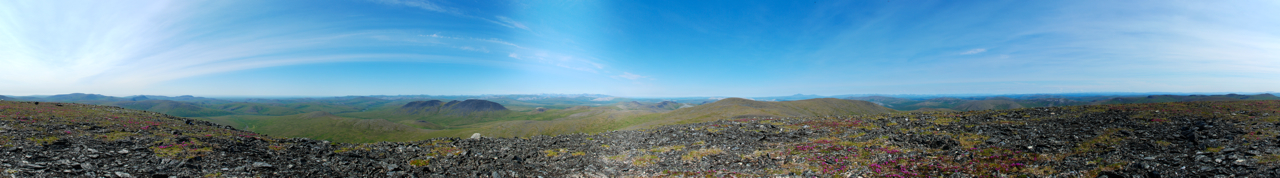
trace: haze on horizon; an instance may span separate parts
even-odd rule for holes
[[[0,1],[0,95],[40,95],[74,93],[94,93],[110,95],[322,96],[426,94],[437,95],[587,93],[634,97],[827,95],[878,93],[887,94],[1147,92],[1268,92],[1280,89],[1280,42],[1280,1],[731,1],[485,1],[431,0],[305,1],[4,1]]]

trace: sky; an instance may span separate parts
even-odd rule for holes
[[[585,93],[638,97],[829,95],[852,94],[1072,93],[1085,92],[1268,92],[1280,89],[1280,1],[1140,1],[929,1],[917,0],[761,1],[518,1],[425,0],[277,1],[223,0],[128,1],[0,0],[0,95],[41,95],[75,93],[93,93],[117,96],[142,95],[255,96],[439,95]]]

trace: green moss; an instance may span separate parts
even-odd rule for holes
[[[664,153],[672,151],[679,151],[684,149],[686,147],[682,145],[673,145],[675,146],[671,146],[661,147],[649,149],[649,152],[653,152]]]
[[[1156,141],[1155,143],[1160,146],[1165,147],[1172,145],[1172,143],[1168,141],[1160,140],[1161,141]]]
[[[1076,153],[1090,153],[1103,152],[1111,150],[1113,146],[1121,144],[1126,138],[1116,134],[1122,130],[1130,130],[1128,129],[1120,129],[1114,128],[1112,129],[1108,129],[1102,134],[1096,137],[1081,143],[1076,146],[1073,151]]]
[[[0,147],[6,147],[10,146],[9,142],[14,138],[10,136],[0,136]]]
[[[1207,148],[1204,150],[1205,152],[1216,153],[1221,151],[1225,148],[1220,146],[1221,147],[1213,147]]]
[[[615,156],[610,156],[606,157],[606,159],[616,161],[623,161],[626,156],[624,155],[613,155]]]
[[[353,150],[352,148],[344,147],[345,148],[341,148],[337,150],[332,151],[335,153],[341,153],[348,152]]]
[[[429,160],[415,159],[409,161],[409,165],[417,167],[421,167],[426,166],[429,164]]]
[[[702,149],[690,151],[686,154],[681,156],[681,159],[687,161],[692,161],[700,159],[706,156],[720,154],[724,153],[724,151],[718,148],[712,148],[708,149]]]
[[[203,155],[212,152],[212,146],[195,139],[191,139],[190,141],[182,142],[165,142],[158,146],[150,147],[151,151],[158,157],[177,159],[188,159]]]
[[[49,137],[35,138],[28,138],[27,140],[35,142],[38,144],[43,145],[48,145],[60,139],[58,137],[50,136]]]
[[[544,155],[548,157],[555,157],[567,152],[567,149],[563,149],[563,148],[561,149],[555,149],[543,150]]]
[[[1259,155],[1254,157],[1258,162],[1259,163],[1264,164],[1268,164],[1280,162],[1280,154],[1267,154],[1265,155]]]
[[[207,178],[211,178],[222,177],[222,174],[224,174],[220,172],[216,172],[214,173],[210,173],[202,176],[202,177]]]
[[[642,167],[646,167],[655,164],[660,161],[660,158],[654,155],[644,155],[634,159],[633,158],[632,165]]]

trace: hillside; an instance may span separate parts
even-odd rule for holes
[[[629,109],[621,109],[614,107],[591,107],[582,106],[578,107],[560,110],[551,110],[547,112],[553,114],[562,113],[567,115],[538,120],[516,120],[490,123],[471,129],[462,129],[454,131],[443,131],[438,135],[459,137],[474,133],[480,133],[497,137],[527,137],[541,135],[549,136],[580,133],[597,133],[611,131],[653,120],[660,114],[671,110],[656,110],[651,108]]]
[[[728,98],[712,103],[681,109],[655,116],[655,120],[626,127],[624,130],[632,130],[661,125],[705,122],[729,118],[756,117],[805,117],[839,115],[882,114],[894,111],[870,102],[824,98],[794,101],[772,102],[756,101],[738,98]]]
[[[1012,100],[1002,99],[997,99],[995,100],[988,100],[968,101],[954,107],[957,110],[967,111],[976,110],[1003,109],[1012,109],[1025,108],[1017,102]]]
[[[144,100],[140,101],[124,101],[113,103],[114,105],[129,109],[144,110],[169,114],[172,115],[187,117],[196,117],[217,116],[234,114],[233,112],[202,107],[198,105],[186,102],[182,102],[163,100]]]
[[[469,99],[464,101],[459,101],[455,100],[445,103],[439,100],[421,101],[416,101],[408,103],[400,107],[398,112],[415,115],[425,115],[427,116],[442,115],[462,117],[482,117],[490,115],[500,115],[505,111],[510,111],[505,107],[498,103],[485,100]]]
[[[336,114],[320,111],[301,114],[279,116],[263,115],[233,115],[199,118],[222,124],[230,125],[242,129],[283,136],[323,139],[339,142],[367,142],[416,140],[448,136],[457,137],[468,136],[474,132],[495,133],[484,129],[497,123],[512,121],[547,121],[569,117],[575,114],[588,111],[588,109],[552,109],[539,112],[518,112],[507,110],[501,105],[483,100],[476,100],[445,102],[433,100],[410,102],[400,106],[385,106],[361,112],[349,112]],[[538,134],[514,134],[505,136],[528,136]]]
[[[240,115],[268,115],[275,116],[290,115],[313,112],[327,112],[334,113],[357,112],[366,108],[354,106],[339,105],[317,102],[285,103],[260,103],[238,102],[215,105],[208,105],[207,107],[233,112]]]
[[[663,101],[655,103],[643,103],[636,101],[632,101],[628,102],[622,102],[615,104],[616,107],[623,110],[641,110],[655,112],[662,112],[674,110],[681,108],[688,107],[692,107],[692,105],[677,103],[679,102],[667,101]]]
[[[216,123],[233,126],[242,129],[259,133],[290,137],[302,137],[339,142],[367,142],[390,141],[411,141],[432,138],[426,135],[432,131],[422,129],[408,125],[396,123],[381,119],[361,119],[340,117],[323,111],[317,111],[308,113],[284,116],[227,116],[206,118]]]
[[[955,112],[897,112],[885,114],[781,118],[771,117],[749,117],[700,123],[660,126],[643,130],[514,138],[443,138],[418,141],[345,144],[302,138],[283,138],[247,132],[206,122],[117,107],[62,103],[1,101],[0,110],[0,159],[4,170],[0,176],[19,177],[389,177],[788,177],[1139,177],[1209,177],[1227,175],[1239,177],[1280,177],[1280,125],[1280,101],[1220,101],[1082,106]],[[299,120],[341,119],[330,114],[317,112],[295,116]],[[776,103],[722,102],[753,108],[774,108]],[[395,130],[400,128],[354,123],[358,127]]]

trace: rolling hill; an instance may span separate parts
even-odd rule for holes
[[[640,129],[654,126],[703,122],[740,117],[798,117],[844,115],[880,114],[894,112],[894,110],[866,101],[847,100],[828,98],[811,99],[794,101],[772,102],[756,101],[739,98],[728,98],[712,103],[680,109],[650,117],[656,118],[651,121],[628,126],[622,130]]]
[[[111,104],[125,108],[150,111],[164,113],[177,116],[188,117],[202,117],[228,115],[236,114],[230,111],[207,108],[192,103],[164,100],[145,100],[141,101],[123,101]]]
[[[1001,109],[1012,109],[1025,108],[1020,104],[1012,100],[1004,99],[995,99],[989,100],[968,101],[954,107],[957,110],[962,110],[967,111],[978,110]]]
[[[470,99],[463,101],[459,101],[455,100],[445,103],[439,100],[421,101],[416,101],[408,103],[400,107],[397,112],[408,114],[417,115],[433,116],[438,115],[465,117],[483,117],[488,115],[501,114],[509,110],[502,105],[495,102],[475,99]]]
[[[321,111],[284,116],[257,116],[237,115],[203,118],[209,121],[263,134],[291,137],[303,137],[341,142],[367,142],[390,141],[411,141],[432,138],[426,135],[430,130],[422,129],[381,119],[361,119],[341,117]]]

